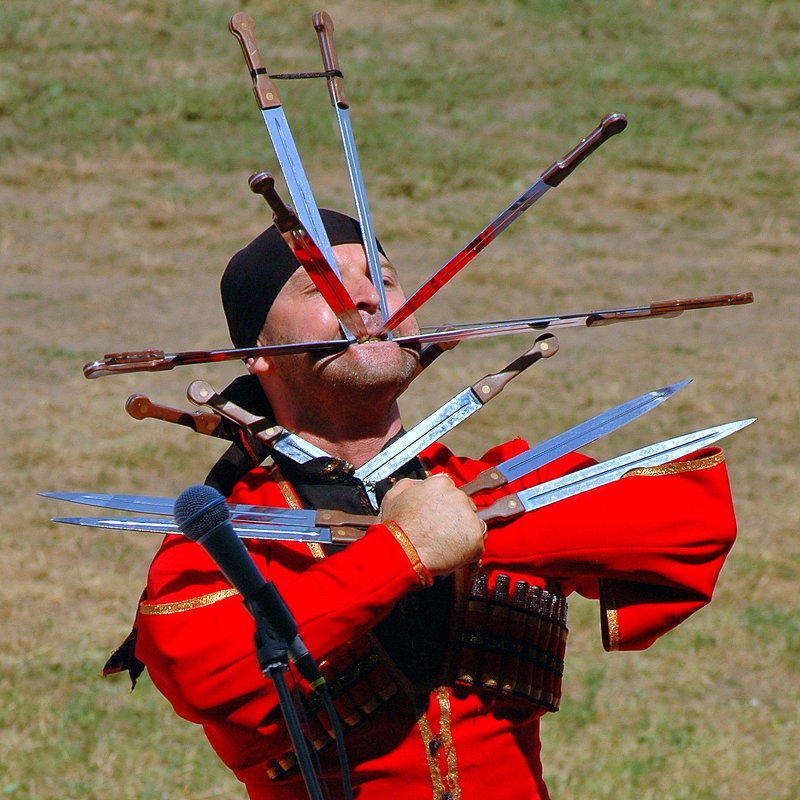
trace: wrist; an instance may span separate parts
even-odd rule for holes
[[[392,520],[387,520],[382,523],[393,536],[405,553],[420,582],[423,587],[427,587],[433,584],[433,576],[421,559],[416,548],[399,524]]]

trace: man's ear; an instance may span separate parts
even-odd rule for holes
[[[246,364],[248,370],[251,374],[261,378],[271,373],[274,367],[272,360],[268,357],[258,356],[260,357],[247,359]]]

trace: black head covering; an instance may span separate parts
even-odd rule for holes
[[[231,258],[221,280],[222,301],[233,345],[238,348],[254,346],[261,331],[270,308],[281,289],[300,265],[278,230],[272,225]],[[339,212],[320,208],[322,220],[332,246],[343,244],[362,242],[360,227],[356,220]],[[378,242],[378,249],[385,254]]]

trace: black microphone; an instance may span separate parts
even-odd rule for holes
[[[299,672],[315,688],[322,679],[316,663],[299,637],[297,624],[274,584],[265,580],[231,524],[229,510],[223,495],[211,486],[197,485],[184,490],[176,499],[174,506],[174,516],[177,526],[187,538],[201,545],[209,554],[229,581],[242,595],[246,606],[257,622],[263,621],[268,629],[267,634],[274,644],[276,637],[283,642]]]

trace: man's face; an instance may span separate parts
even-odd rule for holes
[[[322,389],[323,384],[330,384],[340,390],[348,387],[365,390],[396,386],[399,394],[415,374],[418,356],[413,350],[402,348],[390,341],[355,344],[335,354],[316,354],[312,353],[276,357],[264,360],[269,366],[264,373],[268,391],[271,381],[281,381],[290,392],[308,392],[311,387]],[[265,344],[328,340],[342,338],[337,318],[304,270],[299,268],[282,288],[270,309],[260,341]],[[343,244],[332,247],[342,280],[370,332],[378,331],[381,324],[377,292],[370,279],[363,248],[357,244]],[[401,306],[405,298],[395,270],[387,260],[380,257],[389,314]],[[397,336],[410,335],[419,332],[414,318],[410,317],[393,334]]]

